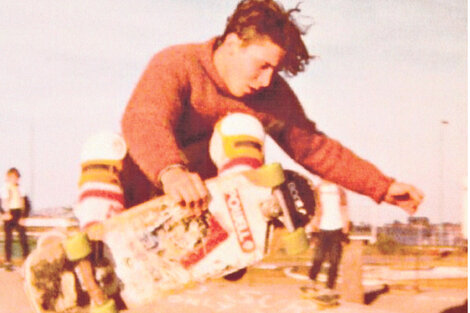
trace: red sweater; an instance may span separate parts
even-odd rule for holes
[[[158,173],[168,165],[178,163],[185,164],[206,178],[215,173],[213,166],[208,158],[208,140],[218,119],[230,112],[242,112],[252,114],[262,122],[268,134],[295,160],[311,172],[354,191],[368,196],[379,202],[384,198],[392,179],[384,175],[373,165],[357,156],[339,143],[317,130],[314,123],[307,118],[296,96],[284,79],[274,74],[271,85],[260,93],[244,98],[234,98],[228,91],[222,79],[217,72],[212,59],[215,39],[205,43],[181,45],[168,48],[155,55],[144,72],[134,91],[124,114],[122,122],[122,131],[129,148],[130,155],[152,182],[157,183]],[[196,142],[204,143],[192,148],[186,148]]]

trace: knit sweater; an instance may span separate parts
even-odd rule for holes
[[[299,101],[292,90],[280,75],[274,74],[270,86],[255,94],[240,99],[231,95],[217,71],[213,62],[215,38],[205,43],[173,46],[158,53],[151,60],[139,81],[130,99],[122,120],[122,132],[129,149],[130,156],[151,181],[157,185],[158,173],[168,165],[178,163],[188,165],[190,169],[199,172],[204,179],[216,173],[208,155],[208,142],[216,122],[222,117],[231,112],[241,112],[250,114],[258,118],[264,126],[267,133],[297,162],[313,173],[356,192],[366,195],[378,202],[382,201],[390,185],[393,180],[383,174],[373,165],[315,128],[315,123],[307,118]]]

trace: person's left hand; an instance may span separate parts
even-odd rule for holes
[[[409,184],[398,182],[393,182],[390,186],[388,190],[384,200],[388,203],[395,205],[401,208],[410,215],[412,215],[416,212],[418,207],[421,203],[424,197],[424,193],[420,190],[413,186]]]

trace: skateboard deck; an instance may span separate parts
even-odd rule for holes
[[[316,304],[318,309],[321,310],[334,307],[341,305],[340,304],[337,298],[332,296],[318,295],[320,296],[313,297],[312,299],[315,304]]]
[[[317,308],[321,310],[324,309],[334,307],[340,305],[339,300],[339,295],[328,295],[322,294],[322,290],[315,289],[309,286],[301,286],[300,289],[302,293],[301,296],[304,299],[312,300],[317,306]]]
[[[319,290],[311,287],[312,286],[302,286],[299,288],[302,293],[302,298],[309,299],[313,298],[314,297],[319,295]]]
[[[282,167],[273,163],[257,169],[214,178],[205,182],[211,196],[208,209],[199,216],[194,216],[193,212],[176,204],[167,196],[159,197],[132,208],[101,223],[95,224],[84,230],[90,241],[101,243],[103,258],[93,267],[97,283],[108,297],[118,299],[130,308],[144,304],[196,283],[215,277],[221,277],[260,261],[264,255],[269,217],[273,211],[279,211],[276,197],[272,191],[284,181]],[[91,301],[81,289],[83,278],[68,258],[62,241],[71,234],[57,231],[43,236],[25,263],[25,290],[36,313],[53,312],[63,312],[87,307]]]

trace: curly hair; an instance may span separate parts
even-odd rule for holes
[[[233,14],[228,18],[225,30],[223,34],[219,39],[220,43],[224,41],[227,35],[231,33],[236,33],[244,42],[249,43],[250,41],[266,37],[283,49],[286,53],[280,66],[280,70],[288,75],[293,76],[300,72],[304,71],[306,66],[313,57],[309,54],[301,37],[306,33],[307,29],[302,29],[296,22],[292,15],[295,12],[300,12],[299,5],[292,9],[286,11],[280,4],[273,0],[242,0],[237,6]]]

